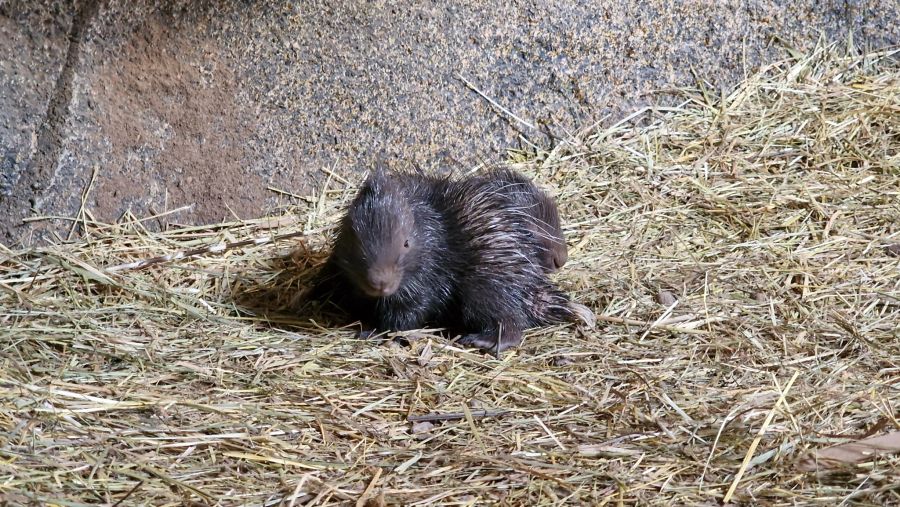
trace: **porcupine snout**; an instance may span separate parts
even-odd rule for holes
[[[558,242],[555,242],[551,254],[554,271],[560,270],[566,263],[568,259],[567,256],[567,250],[565,244],[560,245]]]
[[[386,267],[373,267],[368,270],[367,275],[367,284],[366,291],[370,296],[377,297],[386,297],[391,295],[398,290],[402,278],[399,270],[395,267],[388,266]]]

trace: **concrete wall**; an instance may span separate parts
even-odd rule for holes
[[[378,160],[397,167],[465,167],[481,159],[497,160],[506,148],[521,146],[523,138],[545,147],[555,137],[609,117],[613,119],[642,104],[667,101],[663,90],[693,83],[691,68],[716,87],[727,87],[761,65],[783,54],[779,41],[801,49],[812,45],[823,32],[830,40],[845,40],[851,32],[856,46],[876,47],[900,42],[900,8],[895,0],[849,1],[586,1],[526,0],[473,2],[230,2],[86,0],[82,2],[0,1],[0,242],[10,245],[68,236],[72,222],[52,219],[22,224],[27,216],[74,216],[81,207],[83,193],[90,188],[84,206],[98,221],[116,221],[128,212],[140,218],[190,205],[187,209],[144,224],[151,229],[174,223],[206,223],[224,219],[258,217],[287,199],[268,187],[304,195],[322,183],[328,169],[343,172],[366,169]],[[464,80],[533,126],[510,119],[472,89]]]

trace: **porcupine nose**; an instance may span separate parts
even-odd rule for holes
[[[557,270],[561,268],[566,264],[567,260],[567,253],[563,246],[563,248],[557,248],[553,256],[553,261],[554,265]]]
[[[395,269],[376,269],[369,270],[368,277],[368,283],[372,290],[372,296],[385,297],[391,295],[399,288],[399,277]]]

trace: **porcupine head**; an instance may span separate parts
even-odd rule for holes
[[[342,222],[335,246],[335,259],[339,267],[354,286],[366,296],[373,298],[389,297],[397,292],[403,285],[405,277],[416,267],[414,261],[417,249],[416,224],[412,205],[400,180],[379,168],[367,179],[350,205]]]

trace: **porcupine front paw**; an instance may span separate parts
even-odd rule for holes
[[[364,328],[358,332],[358,339],[364,340],[373,338],[378,335],[380,331],[374,328]]]
[[[594,329],[596,325],[596,318],[593,312],[586,306],[573,301],[569,303],[570,308],[576,318],[590,329]]]
[[[498,333],[495,329],[479,333],[475,333],[464,335],[456,341],[458,344],[475,347],[487,352],[493,352],[498,353],[517,346],[521,344],[522,340],[522,331],[504,330],[498,347]]]

